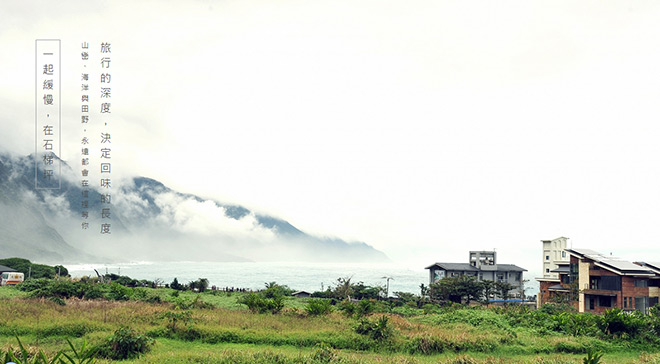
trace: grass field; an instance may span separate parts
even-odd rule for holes
[[[601,363],[660,363],[660,347],[626,338],[609,339],[595,335],[570,335],[516,324],[509,316],[496,310],[467,308],[431,311],[404,306],[370,314],[363,318],[350,317],[336,309],[326,315],[311,316],[304,310],[307,300],[286,297],[284,310],[277,314],[254,314],[237,301],[243,294],[181,292],[177,298],[172,295],[173,290],[140,288],[130,301],[66,299],[63,306],[46,298],[32,298],[13,287],[0,287],[0,349],[16,348],[16,334],[32,353],[42,350],[49,355],[69,347],[65,339],[70,338],[77,347],[85,340],[91,344],[101,344],[119,328],[125,326],[154,339],[151,351],[138,358],[123,361],[127,363],[453,363],[580,363],[589,349],[596,349],[605,353]],[[152,303],[134,299],[158,296],[162,303]],[[96,363],[109,363],[114,361],[99,358]]]

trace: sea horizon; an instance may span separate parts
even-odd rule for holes
[[[324,290],[335,286],[338,278],[351,278],[352,283],[362,282],[366,285],[387,287],[387,282],[389,277],[389,293],[391,297],[396,291],[420,294],[420,284],[428,285],[428,272],[421,266],[413,268],[409,265],[389,262],[385,263],[342,263],[338,262],[324,263],[309,262],[305,263],[293,262],[201,262],[187,261],[169,262],[147,261],[130,261],[121,263],[88,263],[65,265],[72,277],[77,278],[84,276],[96,276],[95,268],[99,274],[118,274],[140,280],[151,280],[160,279],[167,285],[175,278],[182,284],[202,278],[209,279],[209,287],[214,286],[218,289],[235,288],[254,290],[263,289],[268,282],[275,282],[295,290],[311,292]]]

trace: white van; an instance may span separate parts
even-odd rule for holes
[[[19,272],[4,272],[0,277],[0,286],[11,285],[16,285],[23,282],[24,280],[24,274]]]

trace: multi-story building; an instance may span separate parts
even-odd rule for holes
[[[543,278],[552,278],[557,279],[559,278],[558,273],[553,271],[558,268],[560,264],[568,263],[569,259],[568,255],[566,251],[568,238],[564,237],[560,237],[552,240],[542,240],[543,250]]]
[[[543,303],[551,300],[550,293],[563,293],[567,290],[560,285],[559,272],[568,271],[569,260],[569,256],[566,251],[568,238],[564,237],[560,237],[552,240],[541,240],[542,246],[542,268],[543,276],[536,278],[542,288],[537,297],[537,307]],[[557,299],[556,295],[551,298]],[[552,286],[552,290],[548,289]]]
[[[430,275],[430,284],[446,277],[455,277],[463,275],[472,276],[481,281],[486,281],[505,282],[510,284],[514,287],[509,294],[511,298],[522,298],[524,291],[523,272],[528,270],[511,264],[496,264],[496,251],[470,251],[468,263],[435,263],[427,267]]]
[[[570,257],[568,264],[561,263],[553,272],[558,274],[558,279],[554,281],[547,279],[539,279],[540,285],[539,304],[560,301],[570,303],[580,312],[601,313],[608,309],[615,308],[647,312],[648,308],[657,304],[660,296],[660,263],[634,263],[586,249],[571,248],[566,250]]]

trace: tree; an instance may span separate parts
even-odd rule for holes
[[[460,297],[465,297],[467,305],[473,300],[481,300],[483,293],[483,286],[481,282],[477,281],[476,277],[472,276],[463,275],[458,277],[458,293],[462,296]]]
[[[429,296],[429,287],[425,286],[422,282],[422,284],[420,284],[420,295],[422,299],[423,299]]]
[[[352,277],[347,277],[349,278],[338,278],[337,281],[337,285],[334,290],[335,296],[339,299],[345,299],[349,297],[353,292],[351,282]]]
[[[286,285],[281,285],[274,282],[268,282],[264,284],[266,288],[263,292],[263,295],[268,298],[273,298],[277,296],[290,296],[294,291]]]
[[[170,283],[170,288],[177,290],[183,290],[184,288],[184,286],[177,281],[179,280],[175,277],[171,284]]]
[[[363,282],[359,282],[356,284],[351,284],[351,289],[353,293],[352,296],[356,299],[362,300],[363,299],[379,299],[385,291],[385,288],[380,286],[366,286]]]
[[[523,301],[526,297],[525,292],[525,284],[530,281],[527,279],[523,279],[519,288],[520,296]]]
[[[191,290],[195,290],[195,289],[199,292],[204,292],[208,287],[209,283],[208,279],[204,278],[199,278],[199,279],[195,281],[190,281],[189,286]]]
[[[483,291],[483,295],[485,304],[488,304],[492,294],[493,296],[497,290],[496,283],[496,282],[488,280],[481,282]]]
[[[462,303],[464,301],[468,304],[475,300],[480,301],[484,295],[484,282],[480,282],[473,276],[461,275],[461,276],[445,278],[431,284],[430,289],[430,295],[432,299],[444,301],[450,301],[458,303]]]
[[[507,282],[499,281],[495,283],[496,291],[497,291],[500,298],[504,300],[508,300],[509,298],[509,291],[510,291],[516,287]]]
[[[450,301],[458,303],[462,303],[463,293],[459,280],[459,277],[447,277],[431,284],[430,287],[430,297],[435,300],[446,301]]]

